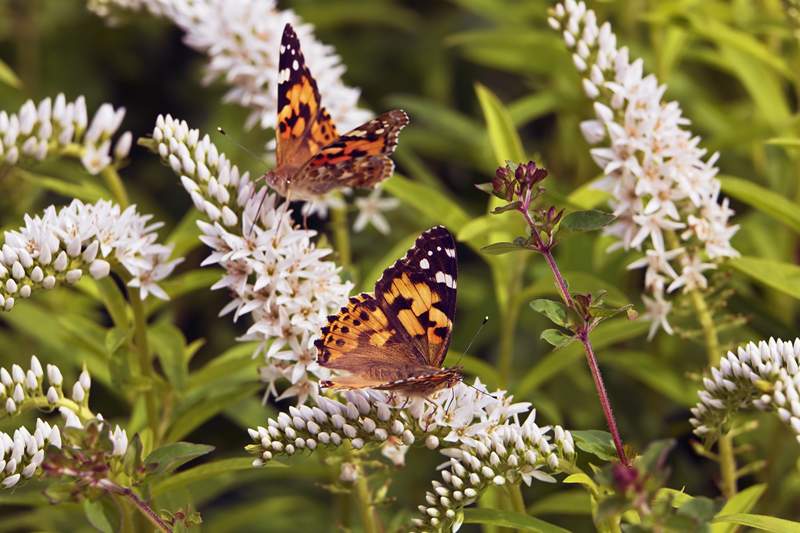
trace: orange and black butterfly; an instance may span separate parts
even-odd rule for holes
[[[376,284],[374,294],[363,293],[350,298],[349,304],[341,309],[340,314],[328,317],[329,324],[322,329],[322,338],[316,341],[319,364],[336,372],[336,376],[321,385],[343,389],[371,388],[398,392],[414,396],[426,396],[441,389],[450,388],[462,380],[461,368],[441,368],[449,346],[456,306],[456,287],[457,269],[455,245],[452,235],[444,227],[438,226],[424,232],[405,256],[385,271]]]
[[[382,114],[346,134],[339,135],[328,111],[321,105],[319,92],[315,81],[306,65],[297,36],[291,25],[287,24],[284,29],[280,49],[279,67],[276,168],[264,174],[267,181],[282,197],[291,194],[292,199],[311,199],[336,188],[349,187],[370,188],[391,175],[395,167],[390,157],[397,145],[399,132],[410,121],[403,110],[393,110]]]

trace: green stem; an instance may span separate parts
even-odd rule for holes
[[[501,317],[501,326],[500,349],[498,365],[499,373],[501,380],[501,386],[507,386],[511,376],[514,348],[514,339],[519,313],[519,306],[515,296],[512,295],[507,310]]]
[[[714,323],[712,314],[700,290],[696,289],[690,291],[691,300],[701,327],[703,331],[709,366],[715,366],[719,363],[721,356],[718,332]],[[729,433],[720,437],[718,444],[718,451],[721,474],[721,491],[728,500],[737,493],[736,461],[733,444],[733,438]]]
[[[366,477],[359,467],[359,471],[355,483],[356,500],[361,518],[364,533],[377,533],[380,531],[377,525],[377,522],[372,504],[371,497]]]
[[[129,201],[127,193],[120,176],[115,167],[110,165],[101,170],[101,175],[104,179],[107,186],[111,192],[116,202],[117,202],[123,210],[129,205]]]
[[[151,356],[147,336],[147,321],[143,304],[138,289],[129,289],[129,299],[134,317],[134,343],[136,348],[135,352],[137,356],[139,369],[142,376],[149,379],[151,386],[155,386],[155,378],[151,362]],[[151,428],[155,442],[157,443],[159,439],[158,430],[158,412],[153,391],[145,393],[146,409],[149,427]]]
[[[119,512],[120,518],[119,531],[122,533],[135,533],[136,529],[134,523],[132,510],[128,502],[119,495],[115,494],[111,494],[113,499]]]
[[[345,270],[349,268],[352,262],[347,215],[346,207],[336,207],[331,209],[331,220],[333,235],[334,245],[339,257],[339,263]]]
[[[511,502],[513,510],[518,513],[527,514],[527,510],[522,493],[521,488],[519,484],[515,484],[507,487]]]
[[[27,399],[20,407],[20,410],[24,410],[27,405],[29,405],[39,410],[48,410],[60,407],[66,407],[72,411],[83,421],[93,420],[95,416],[88,407],[80,405],[66,397],[59,398],[54,404],[49,403],[46,397],[42,396],[43,397],[35,397]]]

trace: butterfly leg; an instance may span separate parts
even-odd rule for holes
[[[449,410],[454,401],[455,397],[455,388],[453,388],[452,390],[451,388],[452,394],[450,400],[449,400],[446,408],[445,409],[445,415],[449,414]]]
[[[251,226],[249,236],[252,236],[255,227],[259,219],[260,215],[267,193],[266,189],[265,189],[260,201],[257,209],[253,219],[251,222]]]

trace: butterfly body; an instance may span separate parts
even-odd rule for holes
[[[337,188],[352,187],[370,188],[391,175],[395,166],[389,156],[394,152],[400,130],[410,121],[403,110],[393,110],[382,114],[349,132],[340,135],[329,113],[321,104],[319,90],[305,62],[298,39],[291,25],[287,24],[284,29],[280,52],[279,67],[276,168],[263,175],[267,182],[282,196],[306,200],[313,199]]]
[[[442,389],[452,387],[462,379],[461,368],[441,368],[449,346],[455,312],[457,268],[454,239],[446,229],[439,226],[424,232],[405,256],[386,270],[376,284],[374,294],[363,293],[352,297],[339,314],[329,317],[329,324],[322,329],[322,337],[316,342],[319,364],[337,372],[336,376],[322,385],[343,389],[371,388],[398,392],[413,396],[426,396]]]

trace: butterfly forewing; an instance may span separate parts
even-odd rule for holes
[[[399,323],[399,328],[409,335],[415,354],[421,358],[420,362],[430,366],[438,367],[442,365],[449,345],[456,305],[457,269],[455,243],[451,234],[444,227],[438,226],[423,233],[406,255],[385,271],[375,288],[376,298],[391,321]]]
[[[312,76],[305,62],[298,38],[291,25],[287,24],[284,29],[281,44],[279,62],[277,135],[277,151],[276,156],[278,165],[299,168],[323,147],[339,136],[328,112],[322,107],[316,82]]]

